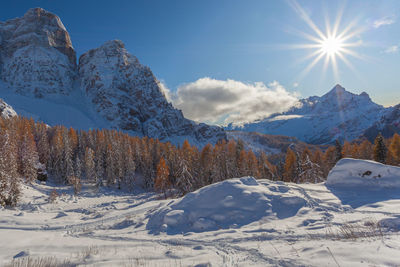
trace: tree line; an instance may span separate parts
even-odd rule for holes
[[[76,193],[79,193],[82,183],[90,183],[99,187],[105,186],[128,190],[136,186],[165,193],[171,189],[179,195],[185,194],[207,185],[230,178],[246,176],[291,182],[321,182],[329,171],[340,158],[347,157],[374,159],[376,154],[384,158],[384,163],[400,164],[400,138],[397,134],[390,140],[379,139],[374,145],[367,141],[356,143],[345,142],[343,146],[339,143],[325,150],[311,150],[295,151],[288,147],[285,159],[274,164],[270,162],[267,155],[263,153],[257,155],[250,150],[246,150],[242,142],[228,141],[223,140],[215,145],[208,144],[201,149],[190,145],[187,140],[180,146],[146,137],[136,137],[114,130],[92,130],[86,131],[60,126],[50,127],[46,124],[22,117],[14,117],[10,119],[0,119],[0,206],[15,206],[20,196],[20,182],[30,183],[38,178],[38,173],[45,173],[53,182],[72,185]],[[380,149],[375,149],[380,145]]]

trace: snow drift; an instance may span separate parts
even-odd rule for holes
[[[327,186],[348,187],[360,186],[364,187],[368,187],[372,189],[379,189],[383,188],[396,189],[400,189],[400,168],[379,163],[374,161],[346,158],[340,160],[330,172],[327,179],[326,184]]]
[[[252,177],[244,177],[242,178],[231,179],[204,187],[179,199],[171,201],[168,205],[150,216],[147,228],[154,233],[165,231],[170,234],[190,232],[201,232],[222,229],[237,228],[259,220],[282,219],[296,215],[301,208],[308,204],[301,194],[287,186],[281,182],[274,182],[266,180],[257,180]]]

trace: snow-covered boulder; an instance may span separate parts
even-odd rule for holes
[[[340,160],[330,172],[325,185],[331,186],[346,187],[369,187],[372,189],[386,188],[391,189],[400,188],[400,167],[391,166],[368,160],[362,160],[347,158],[345,158]]]
[[[274,182],[266,180],[257,180],[252,177],[244,177],[242,178],[230,179],[204,187],[181,198],[173,201],[165,207],[151,215],[147,227],[148,230],[155,233],[165,230],[170,234],[178,233],[211,231],[221,229],[236,228],[263,219],[283,219],[296,215],[299,209],[307,205],[307,201],[295,190],[281,182]]]

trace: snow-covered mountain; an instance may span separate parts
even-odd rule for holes
[[[383,136],[388,138],[393,136],[394,133],[400,133],[400,104],[393,107],[388,108],[384,114],[379,121],[376,122],[364,132],[364,136],[371,141],[373,141],[378,134],[378,133],[382,133]]]
[[[140,64],[137,58],[129,54],[121,41],[109,41],[98,48],[89,51],[80,57],[78,66],[76,60],[76,54],[69,36],[59,17],[41,8],[35,8],[30,10],[22,17],[0,23],[0,96],[13,106],[19,114],[41,120],[51,125],[60,124],[81,129],[98,128],[110,128],[122,130],[134,135],[145,136],[179,144],[188,139],[192,144],[199,145],[213,143],[226,138],[224,130],[219,127],[196,123],[185,118],[180,110],[175,109],[166,99],[161,89],[160,84],[149,68]]]
[[[344,140],[352,140],[361,136],[367,128],[371,127],[376,122],[381,120],[382,116],[388,112],[386,108],[373,102],[370,98],[368,94],[364,92],[358,95],[347,91],[340,85],[336,85],[333,89],[321,97],[315,96],[300,100],[298,105],[286,112],[272,115],[261,121],[246,124],[242,127],[234,127],[230,126],[229,129],[239,129],[243,131],[256,132],[280,135],[293,136],[305,142],[316,144],[323,144],[330,143],[337,139]]]
[[[0,22],[0,76],[2,80],[8,83],[19,93],[25,95],[33,95],[36,97],[42,97],[49,94],[67,94],[71,91],[75,77],[76,71],[76,55],[71,42],[69,35],[61,21],[57,16],[40,8],[29,9],[23,17],[14,19],[4,22]]]
[[[167,100],[160,88],[160,84],[149,68],[140,64],[137,58],[129,54],[120,40],[107,41],[101,47],[89,51],[81,56],[79,60],[79,75],[81,82],[81,87],[94,106],[95,110],[114,127],[140,135],[153,137],[163,140],[183,136],[194,142],[198,141],[202,143],[217,139],[225,138],[224,133],[219,127],[202,124],[197,124],[192,121],[185,119],[181,111],[176,109]]]

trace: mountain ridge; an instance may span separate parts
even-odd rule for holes
[[[321,96],[313,96],[299,100],[299,104],[282,113],[276,113],[269,116],[262,120],[246,124],[241,127],[231,125],[225,128],[228,130],[239,130],[249,132],[259,132],[265,134],[272,134],[290,136],[295,137],[302,141],[313,144],[328,144],[332,143],[336,140],[353,140],[361,137],[365,137],[365,131],[384,118],[391,112],[392,108],[386,108],[378,104],[374,103],[366,92],[355,94],[348,91],[338,83],[329,91]],[[374,138],[371,134],[368,139]]]

